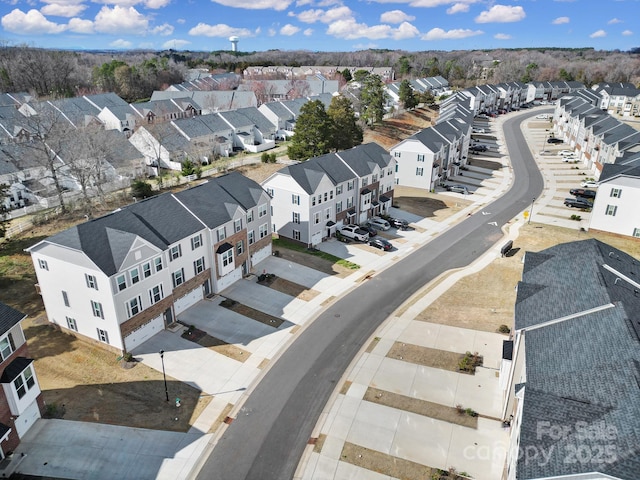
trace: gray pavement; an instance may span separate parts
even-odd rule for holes
[[[277,257],[270,257],[260,264],[261,269],[319,292],[317,296],[306,302],[257,284],[255,276],[241,280],[217,296],[202,301],[179,316],[180,320],[247,351],[250,357],[242,363],[181,338],[182,329],[161,332],[135,350],[133,355],[151,367],[161,371],[159,351],[164,349],[166,374],[194,386],[214,398],[186,434],[59,420],[39,420],[23,440],[15,454],[24,454],[16,470],[20,473],[65,478],[154,478],[188,479],[193,473],[192,468],[204,449],[214,444],[224,425],[214,434],[206,434],[229,403],[238,408],[264,373],[264,365],[275,360],[295,337],[295,333],[313,320],[329,300],[342,295],[359,285],[365,275],[388,267],[471,213],[477,211],[507,190],[511,182],[508,157],[495,157],[505,168],[495,171],[478,170],[463,178],[473,183],[474,194],[465,197],[474,203],[441,223],[395,209],[391,213],[412,223],[415,229],[393,232],[394,251],[384,253],[365,245],[328,240],[318,248],[361,265],[361,269],[344,279],[326,275]],[[468,432],[407,413],[376,409],[361,400],[365,385],[374,380],[411,394],[410,384],[426,398],[448,404],[460,402],[490,416],[499,417],[495,404],[497,342],[503,337],[415,322],[412,317],[453,283],[462,272],[454,272],[431,293],[399,317],[392,317],[381,329],[382,340],[373,352],[361,354],[347,375],[354,383],[346,394],[334,397],[317,429],[330,437],[328,455],[307,454],[301,463],[298,475],[303,478],[386,478],[340,462],[336,456],[340,445],[347,437],[346,424],[354,426],[349,440],[381,448],[385,451],[406,452],[406,457],[431,465],[465,467],[459,460],[462,439]],[[400,375],[405,369],[404,363],[385,358],[385,352],[395,340],[423,338],[426,343],[437,340],[439,347],[459,351],[471,347],[485,355],[487,372],[476,379],[481,387],[430,369],[415,369],[407,379]],[[555,209],[562,209],[556,193],[557,185],[580,183],[580,171],[556,165],[560,159],[538,157],[548,187],[534,206],[534,221],[579,228],[582,223],[563,219],[567,212],[554,215]],[[247,305],[287,320],[280,328],[272,328],[218,306],[223,297],[236,299]],[[436,448],[429,458],[423,458],[415,446],[416,436],[425,429],[442,432],[451,448]],[[500,429],[490,420],[483,420],[476,439],[484,444],[502,438]],[[496,478],[485,476],[496,471],[495,461],[479,462],[477,478]],[[376,440],[364,428],[374,420],[385,423],[374,427],[387,432]],[[500,252],[492,251],[466,270],[470,273],[492,260]],[[499,119],[493,121],[499,146],[504,143],[500,136]],[[535,145],[539,140],[537,131],[525,132]],[[443,195],[464,198],[460,193],[439,192]],[[438,390],[432,385],[452,385]],[[388,414],[396,420],[382,420]],[[518,235],[515,227],[510,235]],[[413,425],[408,431],[402,426]]]

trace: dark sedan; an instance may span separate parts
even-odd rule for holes
[[[591,209],[593,204],[584,198],[579,197],[575,198],[565,198],[564,205],[568,207],[584,209]]]
[[[547,143],[552,144],[559,144],[564,143],[562,139],[556,138],[549,138],[548,140],[547,138]]]
[[[393,245],[388,241],[383,238],[379,237],[377,237],[373,239],[370,239],[369,244],[370,245],[374,247],[378,248],[384,251],[390,251],[393,247]]]
[[[570,194],[576,196],[576,197],[580,197],[588,199],[592,199],[596,197],[596,191],[594,190],[585,189],[581,188],[575,188],[577,189],[572,189],[570,190]]]

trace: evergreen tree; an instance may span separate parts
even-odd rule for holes
[[[410,84],[409,80],[405,79],[400,83],[399,88],[399,99],[402,104],[406,110],[410,110],[414,108],[418,105],[418,100]]]
[[[365,78],[360,94],[361,106],[361,118],[366,124],[371,125],[382,121],[384,114],[384,109],[386,97],[384,89],[384,85],[380,76],[376,74],[371,74]]]
[[[7,207],[5,205],[5,200],[8,195],[9,191],[9,185],[5,184],[0,184],[0,238],[4,237],[6,233],[6,218],[8,211]]]
[[[340,95],[333,98],[327,112],[332,122],[332,134],[330,139],[331,147],[336,150],[346,150],[362,143],[363,139],[363,133],[362,128],[358,125],[351,101],[345,97]]]
[[[352,76],[350,70],[347,68],[345,68],[341,73],[346,82],[348,82],[352,80]]]
[[[323,104],[320,100],[316,100],[305,103],[301,108],[300,114],[297,119],[293,137],[287,151],[289,158],[297,160],[306,160],[312,157],[319,156],[328,153],[331,148],[330,139],[332,132],[332,124]]]

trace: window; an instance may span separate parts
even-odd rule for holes
[[[244,252],[244,243],[241,239],[241,241],[237,242],[236,247],[236,253],[238,256],[243,254]]]
[[[132,269],[129,272],[131,284],[135,284],[139,282],[140,281],[139,270],[137,267]]]
[[[338,201],[340,202],[336,202],[336,213],[338,213],[342,211],[342,201]]]
[[[184,283],[184,273],[183,269],[181,269],[173,273],[172,278],[173,276],[173,286],[176,287]]]
[[[258,208],[258,217],[260,218],[266,215],[267,215],[267,205],[266,203],[261,205]]]
[[[141,297],[137,296],[127,302],[126,303],[127,312],[128,318],[130,318],[137,314],[141,311],[142,307]]]
[[[238,219],[234,221],[234,232],[237,233],[241,231],[242,229],[242,219]]]
[[[98,290],[97,282],[95,276],[87,274],[85,274],[85,278],[86,282],[88,288],[92,288],[93,289]]]
[[[40,268],[46,270],[48,270],[48,263],[45,261],[47,260],[39,259],[38,262]]]
[[[248,210],[247,213],[247,222],[249,223],[253,221],[253,210]]]
[[[423,154],[418,154],[417,157],[417,161],[420,162],[424,162],[425,160],[425,155]]]
[[[196,275],[204,271],[204,257],[202,257],[194,261],[194,269],[195,275]]]
[[[103,309],[101,303],[93,301],[91,301],[91,305],[94,317],[98,317],[104,319],[104,314]]]
[[[347,200],[347,208],[352,208],[354,204],[354,199],[353,197],[349,197]]]
[[[164,296],[163,291],[163,286],[164,285],[160,284],[149,290],[150,305],[151,304],[152,305],[158,302],[163,299]]]
[[[68,306],[69,308],[70,304],[67,292],[66,291],[62,291],[62,295],[64,304],[67,308]]]
[[[248,231],[248,241],[249,245],[252,245],[254,242],[254,231],[252,230],[250,231]]]
[[[315,206],[316,204],[316,197],[314,196],[313,195],[311,199],[312,201],[312,206]]]
[[[367,177],[363,177],[362,182],[362,186],[364,187],[368,185],[368,179]]]
[[[334,192],[335,191],[331,190],[329,192],[329,199],[332,200],[334,196]]]
[[[0,341],[0,353],[2,357],[2,361],[6,360],[15,350],[15,346],[12,334],[8,333],[9,334]]]
[[[325,192],[324,195],[324,202],[327,202],[328,198],[328,192]]]
[[[192,250],[196,250],[194,249],[201,247],[203,242],[202,241],[202,235],[200,234],[191,238],[191,246]]]
[[[218,243],[226,238],[226,231],[225,227],[222,227],[217,230],[217,237]]]
[[[270,195],[268,196],[274,197],[274,190],[271,188],[267,188],[267,193]]]
[[[611,205],[607,205],[605,213],[605,215],[608,215],[615,216],[617,211],[617,206]]]
[[[118,292],[122,291],[127,287],[125,275],[121,275],[116,278],[116,281]]]
[[[172,261],[180,257],[181,257],[181,247],[180,245],[176,245],[170,249],[170,261]]]
[[[293,218],[293,220],[292,220],[294,224],[300,224],[300,213],[298,212],[293,212],[292,216]]]
[[[143,264],[142,268],[143,272],[143,276],[145,279],[151,276],[152,273],[151,268],[151,264],[147,262],[148,263]]]
[[[158,272],[162,270],[163,268],[163,262],[161,257],[159,257],[154,260],[155,267],[155,271]]]
[[[423,176],[424,169],[422,168],[416,168],[416,175],[419,176]]]
[[[633,235],[633,237],[640,238],[640,228],[634,228]]]
[[[98,338],[101,342],[108,343],[109,343],[108,336],[108,334],[106,330],[103,330],[98,328],[97,331]]]
[[[259,227],[259,238],[261,239],[267,236],[268,234],[268,225],[265,223]]]
[[[72,318],[67,316],[66,319],[68,329],[75,331],[77,331],[77,325],[76,320]]]
[[[378,180],[378,176],[377,174],[373,174],[372,177],[372,183],[376,183]]]
[[[394,151],[394,157],[396,158],[400,158],[401,156],[401,152],[397,151]]]
[[[621,196],[621,189],[616,188],[612,188],[610,193],[610,197],[620,198]]]
[[[331,208],[327,208],[325,211],[325,218],[326,220],[330,220],[331,219],[331,215],[332,211]]]
[[[313,216],[313,222],[314,224],[318,224],[320,221],[320,212],[315,212]]]
[[[343,186],[342,185],[338,185],[336,188],[336,195],[338,195],[342,194],[343,190]]]
[[[23,398],[27,391],[31,389],[35,384],[35,380],[33,377],[33,372],[29,364],[18,376],[13,382],[16,391],[19,398]]]
[[[354,188],[354,180],[352,180],[347,183],[347,191],[353,190]]]
[[[298,230],[293,230],[293,239],[296,240],[300,240],[300,231]]]
[[[225,267],[230,265],[233,261],[233,249],[229,249],[222,253],[222,265]]]
[[[292,194],[292,203],[296,205],[300,205],[300,196],[295,194]]]

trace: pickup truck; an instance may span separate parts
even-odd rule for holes
[[[578,197],[576,198],[566,198],[564,201],[564,205],[568,207],[578,208],[585,209],[592,209],[592,203],[585,198]]]
[[[341,228],[339,232],[343,236],[355,240],[363,242],[367,242],[369,239],[369,233],[365,230],[356,225],[346,225]]]

